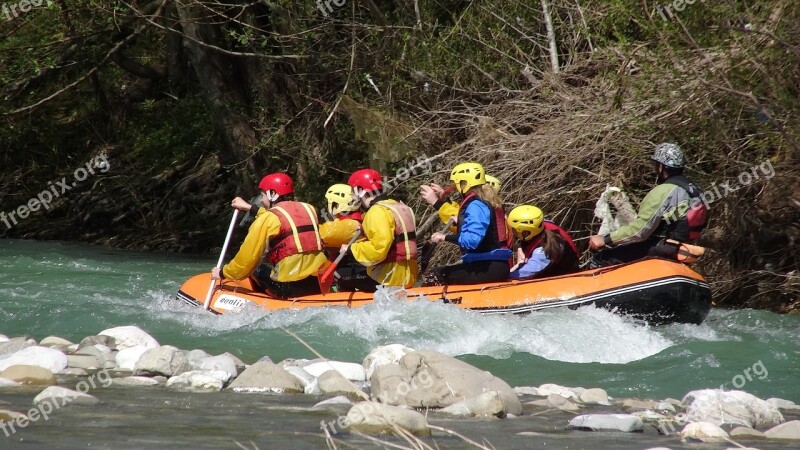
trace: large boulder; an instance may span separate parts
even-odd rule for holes
[[[415,350],[400,344],[391,344],[374,348],[364,359],[362,364],[366,371],[366,379],[369,380],[376,367],[388,364],[398,364],[401,358],[406,354]]]
[[[33,401],[33,404],[36,405],[47,402],[52,403],[56,409],[70,404],[85,405],[95,405],[100,401],[92,395],[57,386],[50,386],[36,396]]]
[[[6,379],[23,384],[51,386],[56,384],[56,380],[54,374],[49,370],[38,366],[22,365],[14,365],[0,372],[0,377]]]
[[[407,353],[397,365],[390,364],[377,367],[371,376],[373,396],[384,403],[392,405],[406,405],[416,408],[435,408],[446,407],[465,399],[476,397],[485,391],[496,391],[502,401],[505,413],[519,415],[522,411],[522,406],[515,392],[507,383],[488,372],[479,369],[464,362],[435,351],[425,350]]]
[[[170,377],[190,370],[188,359],[185,352],[172,346],[167,345],[158,347],[151,348],[144,352],[135,365],[134,370],[134,375],[162,375]]]
[[[363,366],[359,364],[347,362],[333,361],[321,361],[302,366],[304,370],[313,376],[319,377],[324,373],[331,370],[335,371],[345,378],[352,381],[365,381],[366,377],[365,370]]]
[[[116,349],[121,350],[139,345],[149,348],[154,348],[159,346],[157,340],[138,327],[134,326],[121,326],[119,327],[110,328],[100,332],[99,335],[113,337],[116,345]]]
[[[135,368],[136,364],[144,353],[149,349],[142,345],[136,345],[138,346],[129,347],[119,351],[115,357],[116,366],[120,369],[125,369],[133,371]]]
[[[282,368],[275,364],[267,361],[262,361],[254,364],[243,371],[227,388],[238,392],[261,392],[292,393],[303,393],[304,389],[302,383],[295,377]]]
[[[373,402],[359,402],[348,411],[345,421],[348,429],[368,434],[375,434],[396,433],[397,427],[418,436],[430,436],[430,430],[424,416],[418,412],[394,406]]]
[[[643,431],[644,427],[643,421],[638,417],[634,415],[622,414],[589,414],[578,416],[572,419],[567,426],[567,429],[573,429],[587,431],[610,431],[633,432],[639,432]]]
[[[717,389],[706,389],[689,392],[683,399],[683,405],[689,422],[708,422],[718,425],[726,424],[735,425],[740,425],[758,429],[774,426],[784,421],[783,416],[775,406],[744,391],[724,391]]]
[[[67,367],[68,361],[67,356],[60,351],[45,347],[35,346],[31,346],[18,351],[0,360],[0,371],[4,370],[15,365],[31,365],[41,367],[49,370],[54,373],[58,372]]]

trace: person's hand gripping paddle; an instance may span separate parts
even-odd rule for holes
[[[325,295],[330,291],[334,278],[334,272],[339,262],[343,259],[350,247],[362,234],[362,230],[360,229],[340,251],[337,257],[328,268],[323,271],[321,270],[318,275],[318,280],[321,294]]]

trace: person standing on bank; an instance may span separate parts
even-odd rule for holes
[[[431,242],[448,242],[460,246],[462,254],[462,263],[431,270],[430,275],[423,281],[426,285],[475,284],[504,281],[508,279],[510,266],[509,261],[513,253],[508,246],[508,230],[500,196],[487,184],[483,166],[476,163],[464,163],[453,167],[450,178],[456,189],[463,196],[458,211],[456,234],[447,235],[436,231],[431,237]]]
[[[259,288],[274,297],[284,299],[321,293],[316,276],[320,269],[324,269],[329,263],[324,253],[320,235],[317,214],[313,206],[293,200],[293,180],[284,173],[273,173],[264,177],[259,184],[261,195],[260,204],[251,205],[238,196],[230,203],[234,208],[244,211],[256,210],[254,220],[242,245],[234,258],[221,269],[217,268],[212,269],[212,278],[240,280],[249,276],[255,288]],[[267,258],[268,264],[261,264],[262,255]]]
[[[689,181],[683,174],[685,159],[682,149],[675,143],[663,143],[656,146],[651,157],[657,176],[658,185],[649,192],[641,203],[637,216],[632,222],[605,236],[595,235],[590,237],[589,248],[595,252],[589,266],[593,268],[633,261],[647,257],[661,257],[669,259],[676,259],[680,243],[693,242],[704,228],[707,209],[700,201],[700,189]]]

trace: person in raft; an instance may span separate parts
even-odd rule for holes
[[[435,208],[440,219],[443,224],[447,223],[451,217],[457,217],[459,210],[459,204],[451,200],[443,188],[437,184],[433,183],[429,185],[422,185],[420,189],[420,193],[423,199],[429,204]],[[487,183],[498,195],[501,188],[501,182],[497,178],[487,174],[485,177]],[[455,224],[449,229],[453,232],[458,231]]]
[[[540,208],[530,205],[520,205],[511,210],[507,219],[517,238],[520,245],[517,251],[517,264],[510,269],[510,279],[532,279],[573,273],[578,271],[579,256],[575,245],[569,233],[550,220],[546,220]]]
[[[364,212],[362,228],[366,239],[353,244],[348,251],[357,262],[368,268],[367,272],[375,284],[408,288],[413,287],[418,275],[415,217],[412,210],[401,202],[388,198],[382,194],[383,182],[381,174],[373,169],[363,169],[353,172],[348,181]]]
[[[329,252],[329,257],[334,258],[338,255],[341,246],[348,243],[356,233],[360,232],[363,219],[362,214],[359,210],[360,203],[353,194],[353,188],[347,184],[334,184],[327,191],[325,195],[327,202],[326,216],[333,219],[320,224],[320,234],[324,246]],[[370,278],[365,267],[356,261],[350,252],[339,262],[335,272],[336,285],[339,291],[356,291],[373,292],[376,287],[375,281]]]
[[[249,276],[254,286],[277,298],[283,299],[321,293],[316,276],[320,269],[324,269],[329,263],[324,253],[320,235],[317,214],[313,206],[293,200],[293,180],[284,173],[274,173],[265,176],[259,183],[261,205],[251,205],[238,196],[230,203],[234,208],[244,211],[256,210],[254,220],[242,245],[234,258],[220,270],[216,268],[212,270],[212,277],[239,280]],[[268,264],[259,265],[265,252]]]
[[[424,281],[425,285],[475,284],[504,281],[509,277],[509,261],[513,253],[509,247],[508,229],[501,199],[491,186],[486,183],[484,167],[476,163],[464,163],[456,166],[451,172],[451,180],[462,197],[458,212],[456,234],[446,235],[440,232],[433,233],[430,241],[435,243],[444,241],[459,245],[462,252],[462,263],[431,270]]]
[[[682,149],[675,143],[663,143],[656,146],[651,157],[657,176],[658,185],[648,193],[641,203],[637,216],[632,222],[605,236],[595,235],[590,237],[589,248],[596,252],[590,260],[590,267],[594,268],[632,261],[652,256],[676,259],[681,243],[690,242],[697,238],[705,225],[706,207],[700,200],[700,189],[689,181],[683,174],[685,159]]]

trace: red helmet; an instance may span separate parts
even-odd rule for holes
[[[347,183],[352,187],[358,187],[367,191],[382,190],[383,186],[383,182],[381,174],[377,171],[372,169],[361,169],[352,173]]]
[[[260,190],[265,191],[271,190],[276,192],[278,195],[283,196],[294,192],[292,179],[287,175],[283,173],[272,173],[263,177],[258,186]]]

